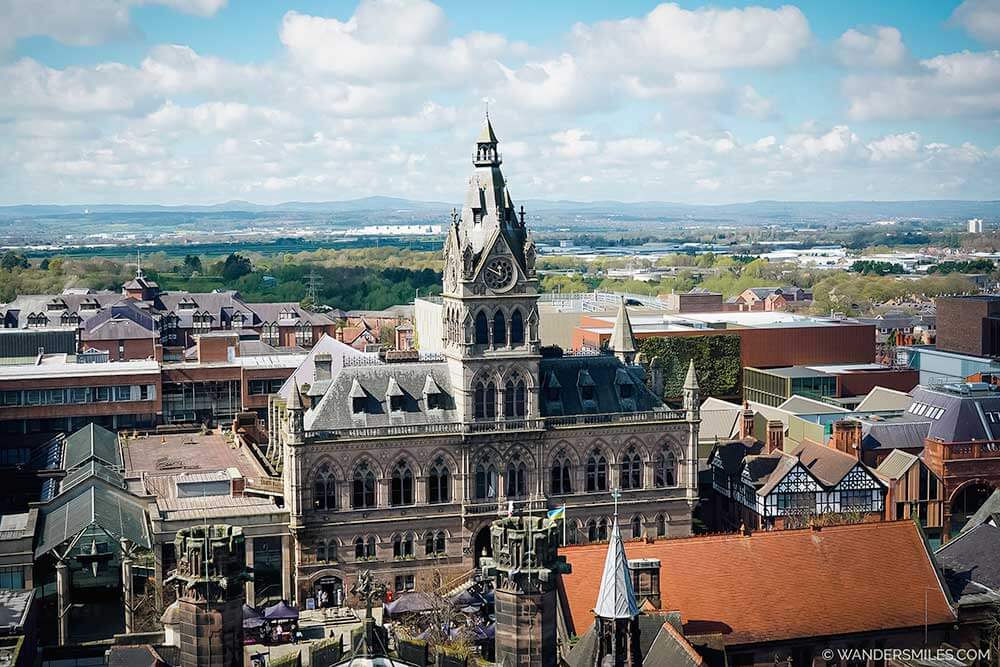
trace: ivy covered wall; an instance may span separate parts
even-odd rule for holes
[[[638,340],[640,350],[647,362],[658,356],[663,371],[664,381],[664,400],[674,403],[681,400],[683,385],[690,359],[694,360],[701,397],[713,396],[719,398],[739,401],[741,394],[741,338],[735,334],[708,336],[682,336],[642,338]]]

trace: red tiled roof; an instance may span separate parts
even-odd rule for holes
[[[927,621],[932,625],[956,620],[915,523],[900,521],[757,533],[747,537],[738,534],[693,537],[648,543],[637,541],[625,543],[627,557],[660,559],[661,609],[680,611],[686,635],[721,634],[724,642],[732,645],[923,626],[925,595],[927,587]],[[561,587],[576,635],[582,635],[594,621],[592,615],[607,545],[569,546],[561,550],[573,570],[562,578]]]

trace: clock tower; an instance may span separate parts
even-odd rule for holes
[[[477,142],[473,160],[474,167],[461,212],[453,211],[444,249],[443,320],[443,347],[463,422],[514,421],[538,417],[539,347],[537,298],[538,282],[535,272],[535,249],[524,224],[524,208],[516,211],[500,168],[502,161],[497,139],[488,116]]]

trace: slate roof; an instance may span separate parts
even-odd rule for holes
[[[666,540],[627,542],[630,558],[655,558],[664,564],[660,571],[660,592],[664,607],[679,610],[684,621],[684,633],[690,642],[696,637],[717,633],[726,645],[731,645],[923,627],[927,593],[927,619],[930,625],[953,624],[956,619],[919,529],[911,520],[756,533],[751,536],[735,535],[701,536]],[[566,602],[567,624],[579,636],[592,625],[597,592],[594,582],[599,578],[607,546],[603,545],[566,546],[559,551],[571,566],[571,573],[560,575],[560,592]],[[776,563],[794,563],[794,576],[720,576],[720,563],[727,572],[758,573],[771,572]],[[879,567],[894,576],[872,576],[871,561],[858,555],[879,553]],[[711,594],[707,596],[704,582],[712,582]]]
[[[829,487],[835,486],[859,463],[856,457],[831,447],[824,446],[807,440],[804,440],[791,450],[790,454],[795,457],[823,484]]]
[[[755,488],[758,495],[765,496],[795,467],[798,462],[796,458],[780,450],[771,453],[745,457],[744,464],[748,469],[750,479]]]
[[[594,606],[594,615],[606,619],[632,619],[640,613],[633,588],[631,575],[616,514],[613,520],[603,571],[601,575],[597,600]]]
[[[129,319],[112,318],[104,321],[92,328],[85,328],[81,333],[81,340],[87,341],[100,340],[129,340],[159,338],[158,332],[147,328]]]
[[[540,361],[540,374],[542,390],[540,394],[540,408],[542,416],[575,415],[590,413],[600,414],[654,410],[663,403],[646,387],[643,368],[636,366],[626,366],[611,355],[576,355],[571,356],[544,358]],[[621,399],[618,386],[630,379],[634,382],[632,399]],[[592,401],[584,401],[579,387],[591,384],[594,388]],[[550,387],[558,387],[558,400],[550,400],[543,389]]]
[[[930,418],[930,427],[926,436],[946,442],[968,442],[974,440],[1000,440],[1000,423],[990,422],[987,416],[991,413],[1000,413],[1000,391],[990,390],[974,390],[964,394],[956,390],[918,386],[912,392],[913,402],[907,412],[922,417],[927,416],[932,408],[940,409],[940,415]],[[927,405],[926,409],[921,409],[920,405]],[[956,385],[961,387],[970,385]]]
[[[329,388],[315,407],[305,414],[305,426],[307,430],[317,431],[356,427],[436,423],[457,421],[457,413],[446,362],[413,362],[409,363],[373,363],[369,365],[343,367],[334,377]],[[429,375],[443,392],[444,408],[429,410],[422,391]],[[387,394],[392,382],[402,391],[402,410],[390,415]],[[355,414],[351,392],[357,383],[366,399],[363,413]]]
[[[930,421],[905,415],[884,419],[862,419],[862,450],[922,449],[931,425]]]
[[[675,615],[655,613],[639,616],[639,644],[643,658],[642,663],[643,667],[698,667],[705,664],[704,659],[672,624],[668,618]],[[566,656],[566,663],[571,667],[592,667],[596,662],[598,644],[595,627],[591,626],[576,642]]]
[[[1000,528],[986,524],[981,524],[956,537],[938,549],[935,555],[943,569],[948,583],[955,598],[981,595],[990,591],[1000,595],[1000,560],[997,556],[1000,552]]]
[[[364,353],[325,334],[315,344],[302,362],[285,382],[277,394],[287,401],[290,395],[293,379],[300,387],[309,386],[308,395],[322,396],[329,387],[331,380],[326,380],[322,385],[318,384],[315,375],[315,359],[317,354],[329,354],[331,358],[331,378],[336,377],[343,366],[346,358],[367,359],[375,360],[376,356]]]
[[[736,440],[719,444],[714,447],[710,455],[709,460],[717,457],[726,473],[733,476],[738,473],[745,457],[757,455],[761,452],[763,445],[752,438],[748,438],[744,440]]]

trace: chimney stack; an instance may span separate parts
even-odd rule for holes
[[[771,453],[775,451],[783,451],[784,437],[784,423],[780,420],[768,420],[767,424],[766,445],[766,453]]]
[[[838,450],[856,457],[860,461],[862,458],[862,449],[861,445],[862,435],[862,425],[859,421],[845,419],[834,422],[832,429],[831,446]]]
[[[749,437],[753,437],[754,421],[754,411],[749,406],[748,402],[745,402],[743,410],[741,413],[739,435],[741,439]]]

